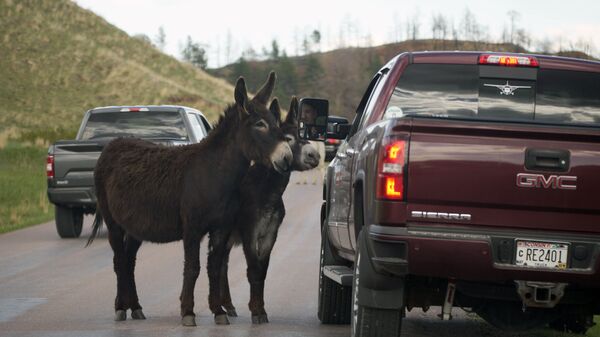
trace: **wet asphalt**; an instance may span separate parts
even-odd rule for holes
[[[295,173],[284,196],[287,213],[272,255],[265,291],[265,301],[270,323],[262,325],[252,325],[248,308],[249,288],[245,274],[245,262],[240,248],[234,249],[231,256],[229,276],[233,301],[236,306],[239,317],[230,319],[231,324],[227,326],[216,326],[207,304],[206,239],[201,246],[201,271],[195,293],[197,327],[182,327],[180,323],[178,299],[182,284],[183,250],[181,242],[166,244],[144,243],[139,251],[136,272],[136,279],[140,301],[147,319],[142,321],[113,322],[113,306],[116,289],[116,279],[112,268],[112,254],[104,231],[89,248],[84,247],[91,228],[92,217],[86,217],[83,234],[77,239],[60,239],[56,233],[54,222],[49,222],[0,236],[0,336],[62,336],[66,337],[153,336],[267,337],[274,336],[350,336],[349,325],[335,326],[321,325],[317,318],[318,260],[320,240],[319,222],[322,188],[321,172],[315,171]],[[476,317],[455,308],[453,321],[440,321],[437,317],[440,308],[433,308],[426,313],[416,309],[409,313],[403,323],[403,336],[504,336],[546,336],[544,332],[509,334],[491,327]]]

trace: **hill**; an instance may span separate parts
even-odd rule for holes
[[[74,137],[85,110],[97,106],[132,104],[177,104],[188,105],[202,110],[213,120],[232,99],[233,88],[223,80],[214,78],[189,64],[183,63],[161,52],[144,40],[131,37],[92,12],[81,8],[70,0],[0,0],[0,97],[0,148],[5,145],[8,137],[42,146],[59,138]]]
[[[90,108],[98,106],[134,104],[177,104],[188,105],[202,110],[213,121],[227,104],[233,100],[233,87],[223,80],[215,78],[189,64],[183,63],[162,53],[146,41],[129,36],[93,13],[79,7],[70,0],[0,0],[0,233],[50,220],[53,216],[53,209],[48,202],[46,194],[45,160],[47,145],[57,139],[71,138],[75,135],[84,112]]]
[[[528,52],[523,48],[517,45],[466,41],[442,40],[411,40],[402,42],[367,48],[348,48],[296,57],[281,56],[276,58],[263,61],[248,61],[241,59],[235,63],[221,68],[209,70],[211,74],[221,77],[232,83],[237,76],[244,75],[251,86],[255,86],[260,83],[262,74],[271,69],[278,71],[279,79],[279,84],[274,93],[281,98],[283,106],[287,106],[291,95],[296,95],[302,97],[318,97],[330,99],[330,113],[353,119],[355,109],[359,102],[363,93],[375,72],[386,62],[399,53],[411,51],[438,50],[477,50],[513,52]],[[561,55],[573,57],[590,58],[586,55],[579,52],[566,52]]]

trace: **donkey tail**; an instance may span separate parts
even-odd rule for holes
[[[87,247],[92,243],[94,239],[97,235],[99,230],[102,226],[103,222],[103,219],[101,214],[99,210],[98,211],[97,209],[95,218],[93,224],[93,229],[91,234],[87,242],[85,247]]]

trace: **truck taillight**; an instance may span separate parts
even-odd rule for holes
[[[530,56],[499,55],[495,54],[482,54],[479,58],[479,64],[490,65],[510,66],[525,67],[537,67],[540,65],[536,57]]]
[[[50,179],[54,178],[54,156],[52,155],[48,155],[47,158],[46,164],[46,168],[47,178]]]
[[[407,144],[407,140],[393,140],[389,139],[384,144],[379,155],[378,163],[377,190],[377,199],[400,200],[404,199],[404,175],[407,153],[406,148]]]

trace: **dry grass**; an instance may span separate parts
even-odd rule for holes
[[[0,145],[10,138],[17,138],[42,147],[59,138],[68,138],[74,135],[85,110],[98,106],[137,104],[175,104],[188,105],[202,110],[213,121],[228,102],[232,101],[233,88],[223,80],[217,79],[190,65],[181,62],[160,52],[144,41],[130,37],[101,18],[67,0],[34,0],[14,1],[0,0],[0,39],[2,46],[0,53]],[[3,137],[7,125],[15,129],[8,137]]]

